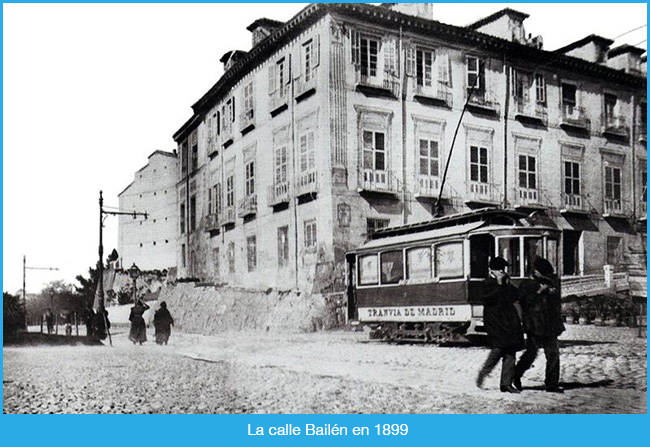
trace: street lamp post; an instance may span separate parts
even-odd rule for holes
[[[137,279],[140,275],[140,270],[134,262],[133,265],[130,267],[128,271],[130,276],[133,280],[133,302],[137,304],[137,296],[136,281]]]

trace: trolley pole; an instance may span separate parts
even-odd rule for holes
[[[112,345],[112,341],[110,333],[107,326],[107,321],[105,311],[104,289],[103,278],[104,269],[103,262],[103,224],[106,217],[110,215],[131,215],[134,219],[138,216],[143,216],[146,220],[148,217],[148,212],[143,212],[131,211],[131,212],[119,210],[117,211],[104,210],[103,199],[103,193],[100,189],[99,196],[99,242],[98,253],[99,257],[98,268],[98,282],[95,299],[97,310],[102,314],[109,339],[109,343]]]

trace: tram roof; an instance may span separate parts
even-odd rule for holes
[[[526,217],[525,214],[512,210],[508,210],[493,208],[484,208],[482,209],[435,218],[428,221],[379,229],[374,232],[370,235],[370,239],[373,240],[402,235],[424,232],[435,229],[461,226],[470,223],[478,222],[483,223],[489,220],[492,221],[502,217],[513,222]]]
[[[391,237],[372,240],[359,247],[355,252],[361,252],[366,250],[370,250],[381,247],[395,246],[408,243],[412,243],[432,239],[438,239],[450,236],[462,235],[485,225],[487,221],[481,220],[468,223],[461,224],[454,226],[438,228],[419,232],[399,235]]]

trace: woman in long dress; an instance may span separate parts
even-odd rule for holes
[[[131,308],[131,312],[129,318],[131,325],[129,336],[129,339],[135,344],[139,343],[141,345],[147,340],[146,331],[146,325],[143,316],[144,312],[150,307],[141,300],[140,300]]]
[[[160,305],[160,308],[156,311],[154,316],[155,338],[157,344],[167,344],[170,336],[171,331],[171,327],[175,323],[167,307],[166,302],[162,301]]]

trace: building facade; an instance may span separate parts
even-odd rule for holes
[[[162,270],[176,267],[178,228],[176,189],[179,173],[177,152],[155,151],[149,156],[147,165],[136,172],[132,183],[118,194],[120,211],[147,213],[147,219],[139,216],[120,215],[118,225],[118,252],[120,256],[118,267],[127,269],[134,263],[142,270]]]
[[[624,265],[633,253],[645,250],[646,186],[646,75],[642,50],[627,46],[609,49],[610,40],[593,35],[553,52],[543,50],[542,38],[526,36],[523,23],[527,15],[507,8],[464,28],[433,21],[430,4],[311,4],[286,23],[261,18],[250,26],[254,44],[250,52],[232,51],[224,55],[225,75],[194,105],[192,118],[175,133],[180,159],[177,189],[177,260],[180,276],[239,286],[293,288],[315,293],[342,291],[345,282],[344,253],[362,243],[375,228],[426,221],[441,213],[447,214],[487,207],[501,207],[545,214],[563,231],[557,258],[559,273],[569,278],[603,271],[603,265]]]

